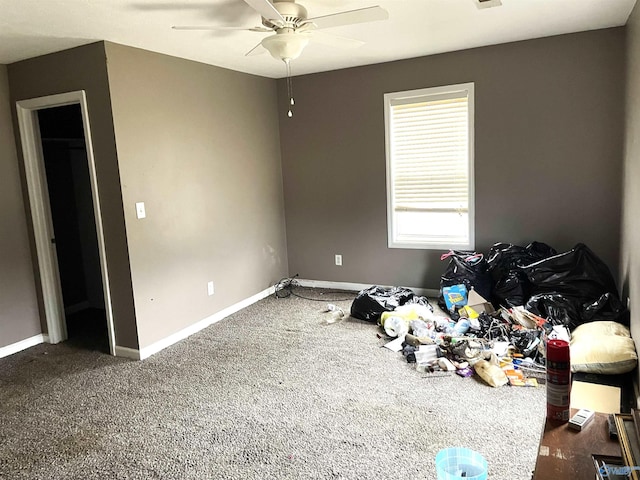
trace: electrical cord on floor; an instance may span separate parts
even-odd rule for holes
[[[328,302],[351,301],[355,298],[355,296],[347,298],[313,298],[304,296],[296,293],[292,291],[291,294],[299,298],[313,301]],[[322,293],[335,294],[340,294],[345,292],[335,291],[325,292]]]
[[[322,298],[314,298],[299,294],[294,291],[295,288],[300,286],[296,279],[299,275],[297,274],[292,277],[285,277],[275,284],[275,298],[286,298],[290,296],[294,296],[300,298],[313,301],[329,302],[350,301],[356,297],[340,298],[327,298],[326,296]],[[345,292],[339,291],[330,291],[321,293],[325,294],[342,294]]]
[[[286,298],[292,295],[294,283],[296,286],[298,281],[294,280],[298,277],[298,273],[292,277],[285,277],[275,284],[275,298]]]

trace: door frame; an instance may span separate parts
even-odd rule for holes
[[[18,101],[16,103],[17,113],[34,235],[41,286],[48,333],[48,342],[54,344],[68,339],[57,257],[54,243],[55,239],[44,162],[38,116],[38,110],[55,107],[79,104],[81,109],[94,212],[103,287],[110,352],[114,356],[116,342],[104,238],[100,202],[87,103],[85,90],[71,92]]]

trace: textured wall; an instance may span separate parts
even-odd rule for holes
[[[617,273],[620,236],[620,202],[624,109],[624,28],[616,28],[507,44],[293,78],[297,112],[292,119],[286,118],[286,90],[284,80],[279,81],[280,125],[290,274],[299,273],[302,278],[436,288],[445,265],[438,259],[442,251],[387,249],[383,93],[475,81],[475,157],[476,249],[486,252],[497,241],[525,244],[534,240],[547,242],[560,251],[584,241]],[[333,254],[343,254],[343,267],[335,267]]]
[[[116,338],[116,345],[131,348],[138,348],[133,300],[125,233],[121,194],[108,83],[107,78],[104,44],[101,42],[15,63],[8,66],[11,97],[12,102],[20,100],[79,90],[86,90],[101,206]]]
[[[632,336],[636,339],[640,338],[640,318],[638,307],[640,303],[640,254],[638,250],[640,246],[640,134],[640,6],[636,5],[627,24],[627,67],[626,90],[626,121],[625,130],[626,134],[625,149],[623,203],[623,245],[621,257],[621,274],[623,289],[623,297],[630,297],[631,323]]]
[[[6,66],[0,64],[0,140],[0,348],[41,333],[34,279],[20,178],[11,118],[12,105],[9,100],[9,90]]]
[[[107,43],[108,70],[134,292],[140,345],[144,347],[265,289],[287,274],[287,266],[277,110],[277,93],[275,81],[128,47]],[[135,202],[145,202],[146,218],[138,220],[135,214]],[[207,296],[207,281],[215,282],[215,295]]]

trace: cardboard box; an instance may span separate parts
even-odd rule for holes
[[[587,409],[604,413],[620,413],[621,388],[610,386],[577,381],[573,381],[571,390],[570,407],[577,409]]]
[[[455,285],[446,287],[443,287],[442,291],[446,306],[449,311],[453,311],[454,308],[458,307],[462,307],[468,303],[467,292],[466,286],[464,284]]]
[[[489,314],[495,312],[493,305],[485,299],[473,289],[468,293],[467,301],[467,305],[478,313],[485,313]]]

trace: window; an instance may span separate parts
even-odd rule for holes
[[[456,85],[385,94],[386,159],[387,163],[387,199],[389,247],[393,248],[474,249],[473,172],[473,131],[474,83]]]

